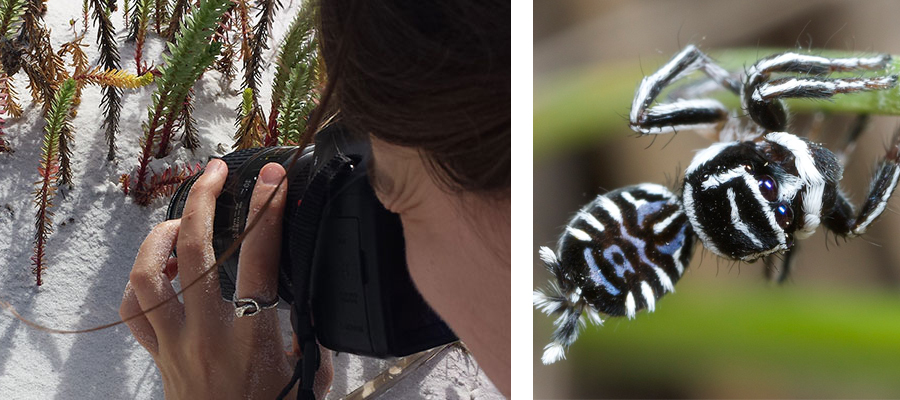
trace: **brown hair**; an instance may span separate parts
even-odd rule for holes
[[[328,80],[334,84],[333,103],[348,126],[394,144],[419,149],[432,167],[432,175],[449,189],[485,193],[508,192],[510,185],[510,2],[493,0],[420,1],[416,0],[378,1],[356,0],[319,0],[320,43]]]

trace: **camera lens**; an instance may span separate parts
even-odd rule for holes
[[[250,207],[250,200],[260,169],[268,163],[275,162],[284,166],[287,173],[287,199],[284,215],[292,215],[302,197],[306,184],[311,176],[314,163],[313,145],[304,148],[293,168],[288,168],[294,155],[299,151],[300,147],[274,147],[246,149],[227,154],[221,158],[228,165],[228,174],[222,192],[217,199],[213,228],[213,247],[217,258],[229,248],[244,230]],[[218,270],[221,292],[224,299],[231,301],[235,290],[240,249],[220,265]],[[166,219],[175,219],[180,218],[191,187],[201,174],[197,174],[180,185],[173,196],[168,207]],[[279,296],[287,300],[293,299],[289,286],[289,279],[279,276]],[[287,235],[283,235],[281,264],[289,263]],[[279,275],[290,270],[289,265],[280,265]]]

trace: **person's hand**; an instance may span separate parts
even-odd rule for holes
[[[156,226],[141,245],[126,287],[119,314],[125,319],[167,300],[162,306],[127,323],[138,342],[149,351],[160,370],[166,397],[172,399],[275,398],[290,379],[293,367],[284,351],[276,309],[263,310],[253,316],[235,317],[233,304],[221,299],[217,270],[200,276],[216,262],[211,240],[216,198],[222,190],[227,173],[226,163],[214,159],[209,162],[204,173],[192,186],[180,220],[167,221]],[[262,168],[252,195],[248,223],[262,211],[261,220],[242,242],[238,269],[237,298],[254,298],[261,303],[269,303],[277,299],[277,279],[286,184],[281,185],[267,209],[261,208],[286,172],[280,165],[272,163]],[[183,303],[174,298],[175,292],[170,282],[178,274],[183,287],[200,278],[198,283],[183,293]],[[173,247],[177,249],[177,259],[169,257]],[[323,390],[316,397],[322,398]]]

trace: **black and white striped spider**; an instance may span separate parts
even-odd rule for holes
[[[892,59],[888,56],[833,58],[793,53],[776,54],[759,60],[737,79],[692,45],[687,47],[655,73],[644,78],[637,89],[630,115],[630,128],[643,135],[659,135],[685,129],[702,129],[717,135],[718,142],[696,154],[685,172],[680,196],[657,184],[643,184],[619,189],[598,197],[575,214],[558,240],[556,251],[541,246],[539,257],[554,276],[548,289],[533,292],[533,305],[549,315],[557,315],[556,328],[541,360],[547,365],[565,357],[565,351],[578,337],[579,323],[588,320],[602,325],[601,315],[634,317],[640,309],[654,310],[659,297],[672,290],[692,257],[695,236],[708,250],[725,259],[750,262],[769,255],[785,255],[780,281],[788,272],[794,240],[808,238],[820,224],[840,237],[861,236],[885,208],[900,178],[900,133],[895,134],[871,184],[867,199],[857,212],[838,187],[844,169],[838,155],[820,145],[786,132],[788,115],[781,98],[829,98],[835,94],[895,88],[898,76],[829,78],[831,72],[884,71]],[[712,99],[675,99],[666,103],[654,103],[663,89],[700,69],[710,80],[741,97],[742,109],[752,120],[744,125],[721,103]],[[857,129],[847,141],[849,150],[859,133]]]

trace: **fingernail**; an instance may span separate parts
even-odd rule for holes
[[[282,175],[278,168],[274,165],[269,164],[263,167],[260,174],[260,179],[262,183],[270,185],[274,185],[278,184],[282,177]]]
[[[218,159],[213,159],[208,162],[208,163],[206,167],[205,173],[216,174],[220,173],[221,170],[224,165],[224,162]]]

